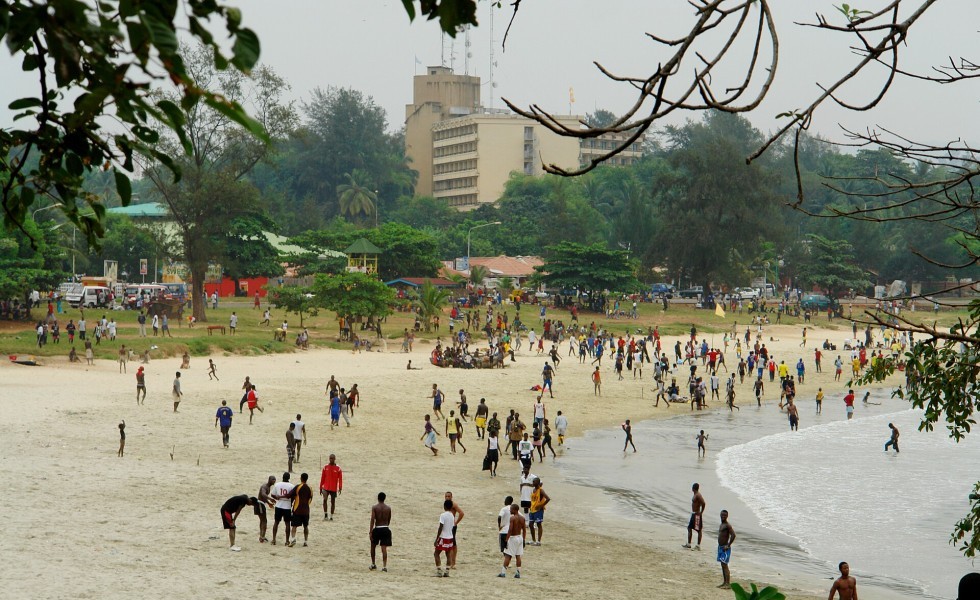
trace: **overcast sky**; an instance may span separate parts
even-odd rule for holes
[[[479,26],[471,31],[468,49],[461,34],[456,41],[443,37],[435,23],[409,23],[400,0],[292,0],[288,2],[240,0],[245,24],[258,32],[262,46],[262,60],[290,81],[293,98],[306,99],[314,87],[341,86],[362,90],[386,109],[392,129],[403,126],[405,105],[411,101],[412,76],[429,65],[450,64],[459,72],[467,71],[483,78],[483,105],[502,107],[501,96],[524,106],[534,102],[554,112],[584,114],[598,107],[622,114],[637,98],[632,87],[605,79],[591,63],[595,59],[614,72],[631,75],[648,75],[669,52],[646,38],[645,31],[670,38],[688,30],[695,17],[687,0],[524,0],[504,51],[500,48],[510,9],[491,9],[490,1],[480,1]],[[775,127],[777,113],[804,106],[819,92],[816,83],[830,83],[859,59],[847,50],[852,41],[844,36],[797,26],[796,21],[815,22],[815,10],[840,21],[833,6],[837,0],[780,0],[774,3],[781,47],[777,81],[768,100],[748,117],[765,132]],[[980,81],[947,86],[901,81],[873,113],[852,114],[826,105],[811,128],[825,136],[839,137],[838,123],[859,129],[878,124],[918,139],[941,143],[961,137],[977,142],[980,126],[976,117]],[[945,0],[936,4],[913,30],[903,54],[903,68],[921,71],[977,48],[980,3],[975,0]],[[0,60],[0,100],[5,105],[30,87],[19,72],[19,61]],[[879,68],[846,90],[845,97],[857,105],[874,96],[885,71]],[[716,73],[715,86],[741,81],[745,52]],[[860,7],[870,9],[884,5],[884,0],[861,0]],[[494,53],[494,90],[489,80],[491,46]],[[574,89],[575,104],[569,105],[569,87]],[[490,11],[495,10],[492,38]]]

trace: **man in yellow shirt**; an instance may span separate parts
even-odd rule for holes
[[[788,377],[789,373],[789,368],[784,361],[781,361],[778,367],[778,371],[780,379],[784,380]]]
[[[540,478],[535,478],[533,482],[533,489],[531,495],[531,505],[528,520],[530,527],[529,527],[532,539],[531,545],[540,546],[543,535],[543,525],[544,511],[546,506],[550,501],[550,497],[544,492]],[[535,534],[535,525],[537,530]]]

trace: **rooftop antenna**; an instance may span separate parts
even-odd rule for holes
[[[470,26],[466,25],[464,31],[465,31],[464,50],[464,75],[469,75],[469,61],[472,56],[471,47],[470,30]]]
[[[494,80],[494,69],[496,65],[495,54],[494,25],[494,9],[492,3],[489,7],[490,14],[489,37],[489,76],[488,76],[490,90],[489,107],[491,111],[494,107],[494,103],[496,83]]]
[[[440,60],[440,64],[442,67],[446,67],[446,61],[445,57],[446,47],[446,37],[445,33],[441,33],[441,45]]]

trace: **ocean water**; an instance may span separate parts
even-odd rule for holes
[[[917,432],[921,414],[882,391],[873,393],[872,401],[880,405],[857,406],[854,420],[846,421],[841,398],[829,393],[821,416],[814,414],[815,403],[800,392],[801,431],[790,433],[786,416],[772,403],[761,408],[744,404],[739,412],[694,413],[664,420],[633,423],[638,453],[622,453],[623,435],[618,429],[592,431],[569,443],[559,467],[570,482],[604,490],[613,501],[613,512],[629,530],[650,522],[670,534],[676,528],[678,546],[686,541],[686,524],[690,514],[691,483],[698,482],[707,501],[704,547],[713,553],[720,509],[727,509],[738,535],[732,567],[737,581],[740,561],[747,561],[766,571],[775,571],[812,589],[828,589],[839,561],[846,560],[863,588],[877,590],[868,597],[955,598],[958,578],[975,567],[947,542],[954,523],[970,509],[967,497],[980,474],[980,432],[956,445],[942,427],[931,433]],[[890,421],[901,430],[901,454],[883,453]],[[695,436],[701,428],[709,434],[707,458],[697,458]]]

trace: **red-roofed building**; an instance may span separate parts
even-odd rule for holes
[[[513,257],[502,255],[494,257],[470,257],[470,267],[479,265],[488,269],[488,279],[496,279],[508,277],[514,280],[515,286],[523,286],[527,279],[535,273],[534,267],[543,265],[544,261],[540,257],[534,256],[521,256]],[[465,276],[470,274],[466,271],[456,271],[452,261],[447,261],[440,274],[453,274],[458,273]]]

